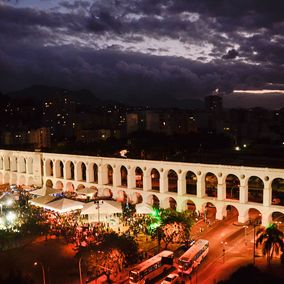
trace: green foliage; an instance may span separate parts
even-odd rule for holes
[[[165,243],[166,249],[170,243],[177,242],[184,242],[188,240],[190,236],[190,230],[193,224],[193,220],[191,216],[187,211],[181,212],[176,211],[171,209],[156,209],[154,213],[150,215],[146,222],[147,226],[147,233],[158,240],[159,245],[162,239]]]
[[[266,228],[261,228],[257,233],[258,237],[256,241],[256,246],[261,245],[262,245],[262,248],[263,254],[267,256],[267,260],[269,264],[271,262],[270,261],[274,254],[275,253],[278,255],[280,251],[284,251],[284,243],[283,239],[284,235],[282,231],[281,231],[277,228],[276,224],[273,224]]]

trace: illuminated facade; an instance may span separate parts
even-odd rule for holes
[[[162,208],[174,207],[179,211],[187,209],[189,205],[195,204],[196,209],[202,212],[208,203],[216,207],[216,219],[222,219],[227,213],[228,205],[235,207],[238,212],[238,222],[246,222],[249,217],[249,210],[256,209],[261,215],[263,226],[272,221],[273,213],[278,212],[284,214],[284,206],[281,199],[282,185],[282,179],[284,175],[284,169],[278,169],[208,164],[181,163],[177,162],[141,160],[112,158],[32,152],[0,150],[0,183],[5,183],[21,185],[51,186],[68,191],[73,191],[81,187],[97,187],[99,196],[111,196],[119,200],[127,199],[134,203],[142,202],[151,204],[158,202]]]

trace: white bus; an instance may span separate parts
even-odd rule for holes
[[[138,284],[147,283],[154,283],[151,280],[167,270],[172,266],[173,262],[174,254],[172,251],[165,250],[143,262],[139,264],[130,271],[129,274],[130,283],[135,284],[140,283]]]
[[[208,240],[204,240],[200,239],[193,244],[179,259],[178,262],[178,269],[179,273],[184,274],[189,274],[196,268],[197,268],[200,263],[205,257],[208,254],[209,250],[209,244]]]

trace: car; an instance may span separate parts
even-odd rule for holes
[[[179,283],[179,278],[180,278],[178,274],[176,273],[172,273],[168,275],[167,275],[161,283],[162,284],[178,283]]]

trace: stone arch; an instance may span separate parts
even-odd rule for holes
[[[34,185],[34,181],[33,177],[29,177],[28,180],[28,185],[30,186]]]
[[[138,192],[136,192],[132,194],[131,197],[131,203],[134,204],[143,203],[143,199],[142,195]]]
[[[256,176],[251,176],[248,180],[248,201],[250,202],[263,203],[263,194],[264,184],[261,178],[260,178]]]
[[[21,173],[26,173],[26,160],[25,158],[21,156],[20,158],[19,156],[18,163],[18,171]]]
[[[156,191],[160,191],[160,174],[158,170],[154,168],[151,171],[151,189]]]
[[[102,195],[103,193],[103,197],[112,198],[113,196],[113,191],[112,193],[111,189],[107,188],[104,188],[103,191]]]
[[[186,194],[197,195],[197,177],[195,173],[191,171],[187,171],[185,178],[186,178]]]
[[[58,178],[63,178],[64,176],[64,165],[62,161],[61,160],[57,160],[55,163],[55,177]]]
[[[262,222],[262,215],[260,211],[258,209],[254,208],[250,208],[246,211],[249,213],[247,213],[249,220],[249,221],[251,224],[260,225]]]
[[[284,226],[284,213],[277,211],[273,211],[271,215],[270,220],[271,223],[275,223],[277,226],[277,228],[281,230]]]
[[[146,203],[150,205],[154,208],[160,208],[160,201],[158,197],[156,195],[152,194],[147,197],[147,201]]]
[[[22,185],[26,185],[26,180],[25,176],[21,175],[18,180],[18,184],[22,186]]]
[[[178,177],[177,173],[173,170],[171,168],[168,172],[167,176],[168,180],[168,190],[169,192],[173,192],[177,193],[178,187]]]
[[[117,196],[116,201],[118,202],[125,203],[128,199],[128,197],[125,191],[123,190],[118,190],[117,192]]]
[[[7,171],[11,170],[10,169],[10,158],[8,156],[4,156],[4,169]]]
[[[80,184],[77,186],[77,190],[80,190],[85,188],[86,187],[82,184]]]
[[[120,170],[121,180],[121,186],[123,187],[127,187],[127,180],[128,172],[125,166],[121,166]]]
[[[205,222],[212,222],[216,219],[217,209],[215,205],[211,202],[207,202],[202,204],[202,212],[201,212],[204,218]]]
[[[239,200],[240,192],[240,182],[239,178],[236,175],[232,174],[228,174],[225,181],[226,185],[226,198],[228,199]]]
[[[98,165],[95,163],[90,163],[89,166],[89,181],[93,183],[98,183]]]
[[[61,181],[57,181],[55,185],[55,188],[61,190],[63,190],[64,186],[62,182]]]
[[[6,183],[10,183],[10,177],[9,173],[5,173],[4,176],[4,181],[5,185]]]
[[[53,183],[52,180],[48,179],[47,178],[45,185],[47,186],[45,187],[48,187],[52,188],[53,187]]]
[[[31,157],[30,156],[27,160],[27,173],[29,174],[33,174],[33,158]]]
[[[74,180],[75,178],[75,167],[73,162],[71,161],[67,161],[65,165],[66,171],[66,179],[70,180]]]
[[[135,170],[135,180],[136,184],[135,186],[136,188],[140,188],[143,189],[143,171],[140,167],[136,167]]]
[[[17,157],[13,156],[11,157],[10,158],[10,171],[15,172],[17,171]]]
[[[4,174],[0,173],[0,184],[3,184],[4,183],[3,179],[3,175]]]
[[[226,212],[226,217],[234,222],[238,221],[239,211],[237,207],[233,205],[229,204],[225,206]]]
[[[177,206],[177,201],[172,197],[168,197],[164,200],[163,204],[163,208],[168,209],[176,210]]]
[[[196,210],[196,204],[190,199],[188,199],[184,201],[183,204],[183,209],[184,211],[188,211],[194,213]]]
[[[71,182],[67,182],[66,185],[66,191],[69,192],[74,192],[75,190],[74,184]]]
[[[273,205],[284,206],[284,179],[280,178],[274,178],[271,185],[272,189],[272,203]]]
[[[205,192],[208,197],[217,197],[217,192],[218,180],[216,175],[210,172],[208,172],[205,176]]]
[[[106,185],[112,186],[113,184],[113,173],[114,175],[113,167],[111,165],[107,164],[103,166],[103,177],[102,175],[103,180],[103,184]]]
[[[4,168],[4,161],[2,155],[0,158],[0,170],[3,170]]]
[[[45,172],[46,176],[53,176],[53,162],[49,159],[48,158],[45,162]]]
[[[86,181],[86,178],[87,168],[85,163],[80,161],[81,162],[77,162],[76,166],[77,170],[76,168],[77,173],[77,177],[76,177],[78,181]]]

